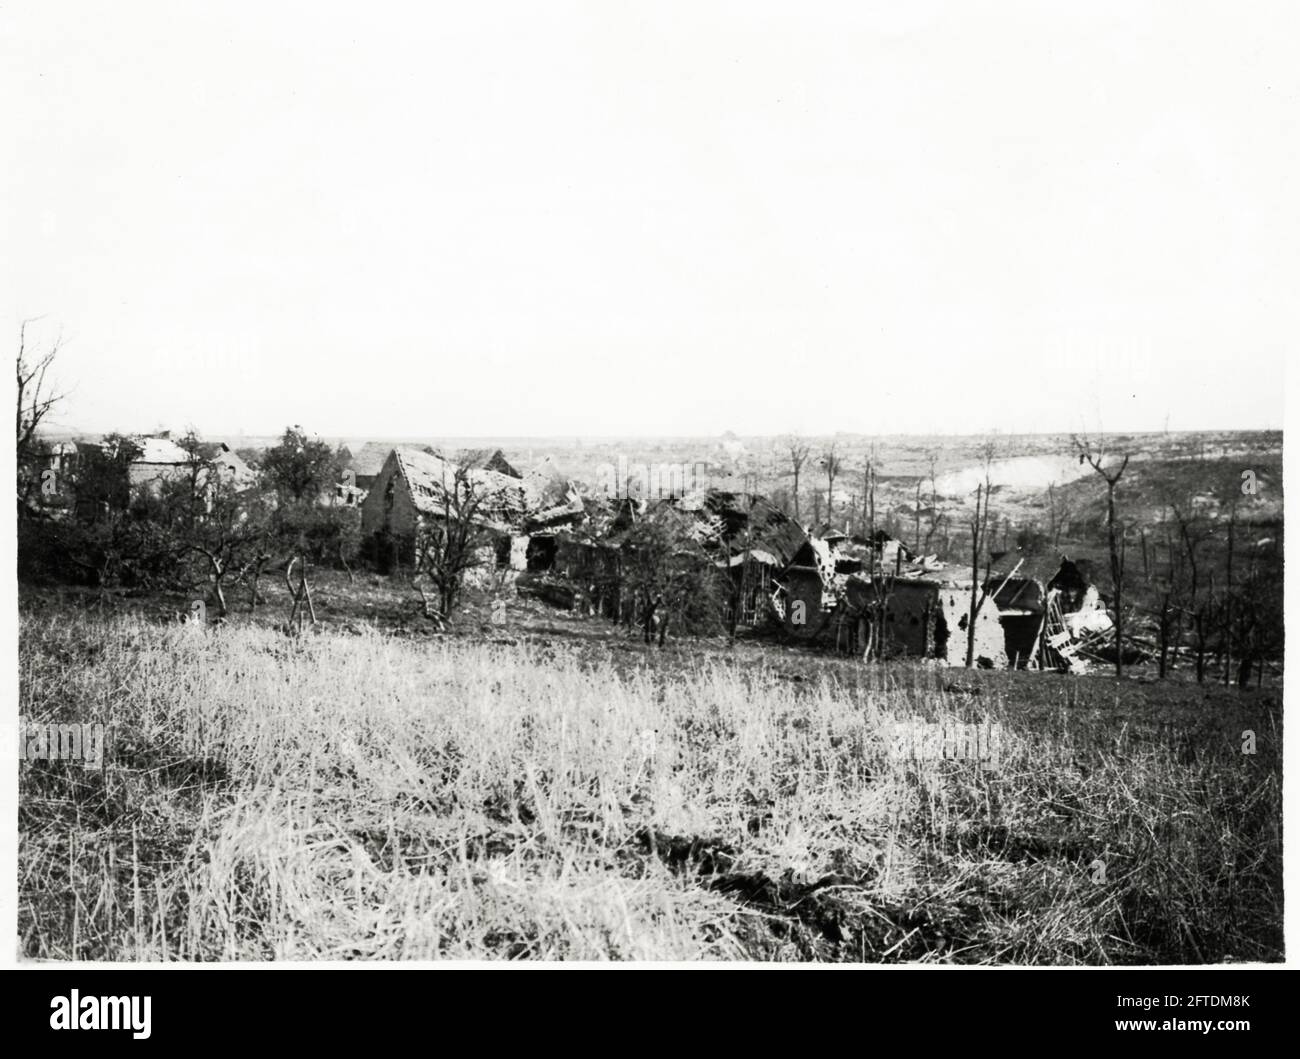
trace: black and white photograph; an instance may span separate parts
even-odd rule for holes
[[[1284,921],[1285,363],[1296,350],[1300,244],[1297,16],[1288,4],[1166,3],[325,3],[128,0],[0,6],[4,324],[16,364],[10,673],[7,871],[17,970],[350,965],[963,968],[1282,968],[1295,958]],[[51,1000],[51,1030],[141,1029],[142,1015],[79,989]],[[1139,996],[1104,1019],[1250,1019],[1222,989],[1217,1011],[1155,1010]]]

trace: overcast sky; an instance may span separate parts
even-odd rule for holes
[[[1285,4],[995,3],[446,3],[40,3],[0,8],[2,305],[15,339],[19,319],[40,315],[67,339],[58,374],[74,390],[61,420],[82,430],[177,428],[270,434],[295,421],[322,434],[397,436],[885,432],[1066,431],[1281,427],[1283,351],[1295,347],[1299,217],[1296,20]]]

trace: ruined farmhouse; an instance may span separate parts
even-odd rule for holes
[[[377,442],[367,442],[350,455],[345,468],[351,472],[351,484],[363,494],[368,492],[383,469],[393,446]]]
[[[385,568],[413,560],[416,537],[423,524],[462,518],[480,527],[491,542],[492,565],[524,570],[528,537],[522,528],[530,506],[522,480],[485,467],[464,467],[439,455],[408,447],[391,448],[361,507],[362,535],[373,544],[375,559]]]
[[[156,492],[165,482],[182,480],[193,471],[195,461],[192,454],[165,434],[139,439],[141,451],[129,465],[128,475],[131,488],[141,487]],[[226,443],[218,443],[208,462],[217,469],[223,479],[241,488],[255,484],[256,476],[250,467]]]
[[[865,656],[925,658],[946,665],[990,667],[1083,669],[1111,622],[1085,564],[1054,558],[1001,555],[977,583],[966,568],[946,565],[935,556],[918,556],[884,532],[861,538],[827,527],[813,534],[762,497],[711,489],[663,499],[588,497],[568,483],[545,485],[539,475],[523,475],[498,451],[455,462],[428,451],[401,446],[389,450],[362,505],[362,531],[382,569],[411,562],[421,525],[465,516],[484,532],[476,571],[516,582],[520,591],[558,606],[625,620],[633,603],[621,588],[636,525],[653,511],[670,512],[675,528],[729,581],[725,620],[734,627],[769,627],[789,642],[824,645]],[[457,490],[477,497],[471,508],[461,504]]]
[[[833,644],[841,650],[884,657],[901,656],[929,659],[950,665],[972,664],[989,668],[1063,668],[1082,672],[1096,656],[1097,640],[1111,629],[1111,621],[1084,564],[1046,558],[1027,559],[1013,554],[1003,555],[979,583],[932,557],[913,557],[905,546],[878,533],[873,541],[832,532],[824,537],[809,536],[775,582],[771,606],[785,637],[796,642]]]

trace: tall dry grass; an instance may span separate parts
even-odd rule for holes
[[[1008,687],[1039,693],[1029,681],[944,692],[945,677],[920,669],[883,670],[858,687],[813,669],[801,680],[753,655],[742,664],[711,657],[666,668],[612,665],[564,647],[496,646],[328,633],[294,640],[264,628],[199,629],[68,615],[24,618],[19,649],[23,715],[109,724],[108,765],[99,773],[65,762],[20,764],[20,947],[29,958],[139,960],[498,958],[688,960],[717,959],[1075,963],[1275,960],[1281,957],[1280,737],[1273,712],[1253,705],[1198,711],[1171,729],[1143,716],[1140,703],[1027,709]],[[1001,726],[999,767],[891,753],[896,723],[997,721]],[[1256,755],[1241,754],[1242,724],[1259,728]]]

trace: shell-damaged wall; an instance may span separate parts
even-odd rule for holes
[[[783,599],[778,609],[785,632],[791,638],[805,642],[815,639],[827,629],[831,615],[837,605],[837,581],[842,587],[842,579],[837,579],[834,554],[826,541],[818,538],[807,538],[795,554],[792,562],[778,580],[784,587]]]
[[[775,607],[790,638],[804,642],[825,639],[833,627],[840,646],[844,629],[856,629],[858,637],[864,635],[865,623],[880,604],[877,590],[863,574],[832,572],[825,550],[819,550],[815,539],[807,543],[796,556],[796,564],[775,580],[781,585]],[[885,602],[884,632],[885,654],[938,659],[956,667],[965,665],[971,601],[971,585],[923,576],[892,578]],[[984,597],[975,619],[973,660],[978,666],[1030,668],[1038,664],[1047,600],[1043,584],[1034,578],[998,575],[986,579],[981,588]],[[1056,582],[1083,599],[1062,599],[1083,611],[1066,611],[1067,626],[1082,613],[1099,624],[1106,620],[1106,611],[1096,601],[1096,590],[1079,573],[1074,564],[1064,561]]]
[[[814,567],[793,566],[789,568],[782,577],[786,589],[783,603],[782,624],[787,635],[796,640],[807,641],[814,639],[823,632],[828,622],[829,610],[823,605],[825,588],[821,573]]]
[[[955,666],[965,665],[970,604],[970,590],[926,581],[893,581],[886,605],[885,637],[908,655],[934,658]],[[1004,633],[996,608],[986,600],[975,620],[974,659],[978,665],[999,668],[1007,666]]]
[[[889,592],[885,609],[885,640],[907,655],[921,657],[944,657],[936,651],[939,646],[936,628],[941,611],[938,600],[938,586],[929,583],[894,581]],[[866,586],[867,593],[872,590]]]
[[[965,666],[970,603],[970,588],[944,585],[933,581],[899,579],[891,581],[884,605],[884,634],[887,654],[899,653],[906,656],[932,658],[954,666]],[[978,665],[998,668],[1007,666],[1004,632],[996,607],[986,599],[975,621],[974,659]],[[873,587],[863,579],[849,577],[841,604],[849,614],[865,614],[878,606]],[[805,591],[811,596],[813,590],[810,584]],[[816,572],[810,571],[809,582]]]
[[[970,608],[970,588],[943,587],[940,591],[940,600],[949,634],[945,657],[950,665],[964,665],[967,651]],[[981,667],[1006,668],[1008,664],[1005,643],[1005,634],[995,605],[986,599],[975,620],[973,660]]]

